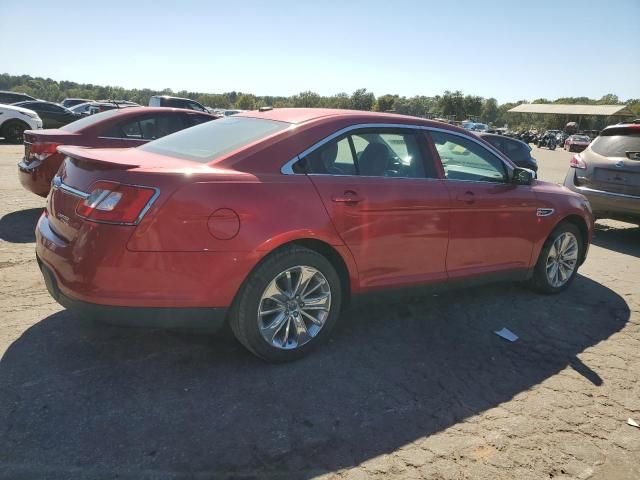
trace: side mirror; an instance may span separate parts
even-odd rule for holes
[[[525,168],[516,167],[513,171],[512,182],[518,185],[531,185],[535,177],[535,171]]]

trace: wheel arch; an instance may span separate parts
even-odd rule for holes
[[[554,227],[554,230],[563,223],[568,223],[574,225],[580,231],[582,244],[582,254],[580,260],[580,264],[584,263],[586,256],[587,251],[589,244],[589,228],[584,218],[579,215],[575,214],[569,214],[561,219]]]
[[[296,238],[290,238],[285,241],[278,242],[278,245],[268,251],[247,275],[245,282],[249,278],[255,269],[273,254],[293,246],[303,247],[316,252],[325,257],[332,265],[336,270],[341,281],[343,303],[343,308],[348,306],[351,297],[354,290],[358,288],[358,271],[354,260],[348,248],[342,245],[334,245],[321,239],[303,236]]]
[[[278,250],[295,245],[303,247],[316,252],[327,258],[332,265],[336,270],[341,281],[342,296],[343,300],[342,304],[344,309],[349,305],[353,287],[357,279],[357,271],[354,263],[351,258],[344,259],[346,255],[351,256],[344,246],[340,248],[341,252],[334,246],[324,241],[314,238],[300,238],[283,244],[279,246],[276,250]]]

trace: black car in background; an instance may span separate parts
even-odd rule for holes
[[[538,169],[537,161],[531,156],[531,147],[526,143],[520,140],[495,134],[481,133],[477,135],[479,136],[502,152],[519,167],[527,168],[532,170],[537,173]]]
[[[149,104],[150,107],[169,107],[187,109],[209,113],[209,109],[198,102],[190,99],[177,97],[155,95],[150,97]]]
[[[40,101],[37,100],[33,101],[25,101],[14,103],[13,105],[32,110],[38,113],[43,122],[43,128],[48,129],[52,129],[59,128],[81,118],[81,115],[70,111],[70,110],[58,104],[52,102]]]
[[[66,108],[70,108],[79,104],[88,102],[92,102],[95,101],[91,99],[73,98],[65,98],[60,104],[64,107]]]
[[[32,101],[36,99],[26,94],[17,92],[5,91],[0,91],[0,104],[13,104],[17,102],[28,101]]]

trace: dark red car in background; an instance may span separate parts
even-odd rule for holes
[[[200,125],[133,149],[114,150],[59,147],[66,158],[54,180],[51,194],[36,228],[38,261],[50,294],[63,305],[86,315],[113,321],[162,326],[194,323],[217,328],[228,321],[238,340],[253,353],[271,362],[295,359],[327,338],[346,304],[356,296],[410,288],[415,293],[432,286],[503,279],[526,281],[541,292],[556,293],[568,288],[588,251],[593,221],[586,198],[558,185],[535,180],[531,170],[519,168],[490,144],[461,128],[412,117],[369,112],[314,109],[280,109],[242,113]]]
[[[20,182],[27,190],[45,197],[49,192],[51,183],[65,156],[56,149],[62,145],[67,145],[97,148],[122,148],[135,147],[177,131],[216,119],[215,115],[183,109],[165,108],[131,107],[130,108],[110,110],[81,119],[57,129],[29,130],[24,132],[25,156],[18,165]]]
[[[564,149],[570,152],[580,152],[584,150],[588,147],[591,142],[591,138],[587,135],[581,134],[576,134],[568,137],[565,141],[564,145]]]

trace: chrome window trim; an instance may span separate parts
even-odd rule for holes
[[[154,193],[142,210],[134,222],[113,222],[90,219],[86,220],[96,223],[114,225],[131,226],[138,225],[160,194],[160,188],[143,185],[122,183],[121,185],[149,189],[153,189]],[[52,189],[59,189],[66,193],[86,201],[90,194],[74,188],[64,183],[59,175],[56,175],[53,180],[52,185]],[[83,219],[87,217],[79,216]]]
[[[306,174],[298,174],[293,171],[293,165],[300,160],[330,141],[342,135],[354,130],[374,128],[420,130],[429,132],[434,131],[458,136],[476,143],[481,147],[500,161],[506,167],[507,173],[507,178],[511,177],[514,167],[502,158],[502,153],[490,144],[491,149],[486,146],[480,139],[474,138],[468,134],[442,128],[421,125],[378,123],[368,123],[366,124],[354,124],[337,131],[314,144],[285,163],[281,168],[281,173],[285,175],[308,175]],[[460,181],[476,183],[504,184],[509,182],[499,182],[464,180],[449,180],[445,178],[444,180],[453,181]],[[413,177],[369,177],[372,178],[415,178]],[[330,174],[307,174],[310,175],[316,175],[339,176]],[[339,175],[346,176],[356,177],[356,175]]]

